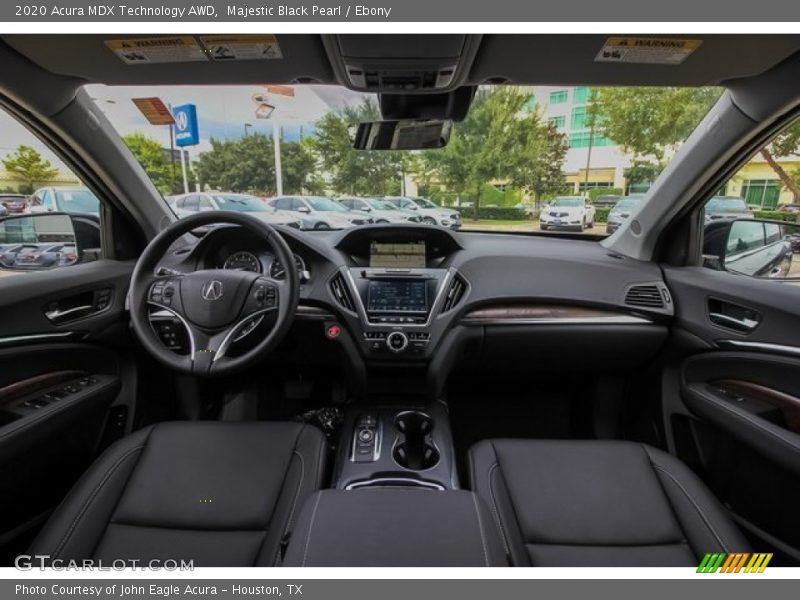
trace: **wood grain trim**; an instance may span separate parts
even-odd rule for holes
[[[563,305],[517,304],[519,305],[509,305],[491,306],[475,309],[469,312],[462,318],[462,322],[469,323],[500,321],[545,321],[596,320],[626,318],[632,316],[627,313],[610,310]]]
[[[86,371],[74,370],[63,370],[46,373],[16,382],[0,388],[0,406],[6,405],[23,397],[51,387],[60,383],[86,375]]]
[[[786,424],[786,428],[795,433],[800,433],[800,398],[784,392],[759,384],[742,380],[727,379],[713,382],[713,384],[727,391],[740,396],[766,403],[780,410]]]

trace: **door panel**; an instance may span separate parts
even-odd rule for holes
[[[39,525],[91,463],[105,444],[122,434],[128,425],[134,396],[129,390],[122,394],[126,360],[128,343],[125,297],[133,263],[101,260],[47,271],[6,275],[0,281],[0,477],[0,563],[7,564],[26,547]]]
[[[662,404],[665,432],[669,448],[693,467],[728,508],[750,538],[756,551],[775,551],[777,564],[792,565],[800,564],[800,482],[800,286],[785,282],[757,279],[699,267],[664,267],[665,278],[675,301],[674,338],[694,339],[694,349],[677,352],[673,364],[664,369]]]

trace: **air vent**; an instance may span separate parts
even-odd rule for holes
[[[444,300],[442,308],[442,313],[448,312],[456,306],[462,299],[466,290],[466,283],[460,276],[456,275],[450,285]]]
[[[330,289],[337,303],[344,308],[352,312],[355,312],[355,306],[351,292],[342,274],[338,273],[330,282]]]
[[[661,289],[655,284],[632,285],[628,290],[625,297],[625,304],[642,308],[661,309],[665,309],[665,299],[662,295]]]

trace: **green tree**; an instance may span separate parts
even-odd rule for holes
[[[313,145],[318,155],[322,169],[330,175],[330,185],[334,192],[341,194],[374,195],[385,195],[399,191],[400,174],[403,168],[403,156],[401,152],[389,151],[365,151],[353,149],[348,129],[359,122],[379,120],[381,116],[376,103],[371,98],[367,98],[359,105],[346,108],[340,111],[326,114],[315,124],[316,136],[313,140]]]
[[[521,121],[517,134],[519,138],[518,149],[515,153],[516,164],[512,179],[515,184],[531,193],[538,209],[543,196],[562,192],[566,185],[566,182],[562,168],[568,148],[567,136],[559,132],[555,124],[543,122],[537,113],[532,112]]]
[[[775,157],[786,157],[800,154],[800,119],[796,121],[772,140],[772,142],[763,148],[760,153],[765,160],[781,180],[783,186],[790,190],[793,195],[793,201],[800,204],[800,183],[799,178],[787,173],[785,169],[778,163]]]
[[[527,189],[536,196],[559,190],[565,181],[561,169],[567,148],[564,138],[555,128],[543,123],[537,113],[523,110],[530,95],[512,86],[479,90],[465,121],[456,124],[449,144],[442,150],[434,150],[423,152],[424,173],[432,173],[450,191],[460,195],[467,195],[474,199],[474,217],[479,213],[483,186],[492,181],[503,180]]]
[[[221,140],[211,139],[212,150],[201,153],[195,163],[195,169],[201,185],[224,191],[273,196],[276,192],[275,157],[272,137],[258,132],[233,140]],[[299,142],[281,142],[281,167],[283,190],[286,194],[319,193],[324,192],[324,183],[317,173],[317,161],[311,140],[307,139]]]
[[[7,172],[14,175],[23,182],[25,193],[32,193],[36,187],[53,179],[58,175],[58,171],[33,148],[25,145],[19,145],[16,150],[2,161]]]
[[[179,170],[181,165],[177,165],[178,170],[174,175],[172,163],[158,141],[139,132],[126,135],[122,138],[136,159],[141,165],[157,189],[163,194],[177,193],[182,191],[182,178]]]
[[[597,129],[636,158],[654,156],[659,163],[670,152],[675,150],[690,134],[722,93],[719,88],[704,87],[696,88],[664,87],[629,87],[625,88],[601,88],[594,90],[588,112],[595,120]]]
[[[221,191],[271,195],[275,193],[275,175],[274,154],[272,138],[260,133],[256,133],[234,140],[210,140],[212,149],[200,154],[195,162],[195,170],[202,186]]]

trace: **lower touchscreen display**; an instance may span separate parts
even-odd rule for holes
[[[427,313],[428,308],[427,295],[427,286],[425,280],[393,279],[369,281],[368,294],[368,312],[373,313]]]

